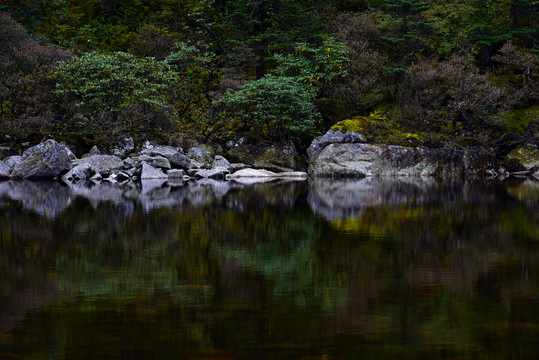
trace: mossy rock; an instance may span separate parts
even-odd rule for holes
[[[412,133],[403,131],[401,125],[391,120],[381,116],[358,116],[351,119],[344,120],[332,126],[330,130],[346,132],[355,132],[365,135],[369,143],[378,144],[409,146],[422,146],[439,147],[447,138],[441,134],[433,133],[422,133],[424,132]]]
[[[504,165],[511,171],[526,171],[535,170],[539,169],[539,147],[534,144],[526,144],[514,149],[505,157],[504,161]]]

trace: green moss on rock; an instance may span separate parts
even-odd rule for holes
[[[339,122],[332,126],[330,130],[346,132],[355,132],[365,135],[369,143],[408,146],[422,146],[439,147],[446,139],[443,135],[435,133],[413,133],[405,132],[399,124],[385,117],[375,113],[374,115],[366,116],[359,116]]]
[[[539,169],[539,149],[537,145],[533,144],[524,144],[524,145],[514,149],[507,155],[504,161],[504,165],[511,171],[526,171],[535,169]]]

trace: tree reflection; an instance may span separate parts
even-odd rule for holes
[[[538,349],[531,340],[538,335],[539,319],[535,311],[539,292],[537,182],[475,183],[441,183],[414,179],[402,183],[378,179],[366,179],[354,182],[269,183],[250,186],[212,181],[171,186],[166,184],[142,188],[111,187],[107,189],[78,188],[3,183],[0,220],[0,261],[1,273],[0,320],[3,337],[0,350],[33,357],[50,348],[63,357],[78,357],[77,348],[94,357],[179,357],[230,356],[249,358],[263,348],[271,359],[284,352],[292,358],[310,355],[346,358],[359,352],[378,357],[466,357],[535,356]],[[48,211],[37,210],[40,201]]]

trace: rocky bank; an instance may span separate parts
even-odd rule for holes
[[[243,138],[227,144],[225,149],[219,148],[219,156],[209,145],[193,144],[185,151],[180,147],[158,145],[147,142],[136,150],[133,140],[128,138],[114,150],[114,155],[103,154],[95,147],[79,158],[67,146],[50,139],[24,151],[22,155],[7,156],[0,160],[0,178],[17,180],[24,179],[60,179],[69,184],[87,180],[123,183],[130,181],[163,180],[170,182],[187,181],[194,179],[231,180],[246,183],[270,181],[281,178],[303,180],[308,177],[317,178],[412,177],[434,177],[441,178],[529,176],[539,179],[539,149],[537,143],[523,142],[514,147],[506,154],[499,154],[494,147],[449,145],[434,147],[414,144],[410,139],[418,138],[415,134],[397,134],[400,140],[409,141],[411,146],[372,143],[372,136],[361,133],[366,129],[354,125],[348,120],[337,124],[325,134],[314,139],[304,156],[299,155],[292,142],[250,144]]]

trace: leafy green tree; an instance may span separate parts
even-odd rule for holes
[[[222,99],[217,102],[217,106],[222,106],[226,109],[223,114],[227,118],[241,122],[236,127],[243,126],[244,129],[253,129],[258,136],[275,140],[289,137],[312,136],[315,132],[317,123],[320,119],[320,115],[313,102],[314,93],[307,85],[300,82],[295,77],[277,76],[269,74],[260,79],[248,82],[238,90],[227,92]]]
[[[246,129],[252,129],[261,137],[275,140],[289,138],[296,140],[308,138],[314,135],[321,116],[314,101],[322,86],[335,78],[345,76],[346,72],[343,66],[347,59],[346,54],[347,49],[344,44],[336,41],[332,38],[327,38],[320,47],[313,47],[306,44],[296,44],[291,53],[274,55],[278,63],[273,72],[259,79],[248,82],[237,90],[228,90],[216,104],[224,109],[223,115],[227,118],[237,121]]]
[[[96,134],[101,137],[125,133],[159,134],[163,130],[173,125],[174,114],[168,94],[174,89],[178,76],[167,63],[146,57],[139,57],[121,52],[109,54],[91,52],[60,63],[51,76],[57,81],[55,93],[62,101],[68,113],[64,118],[63,125],[68,130],[86,134]],[[138,111],[132,112],[134,106]]]

